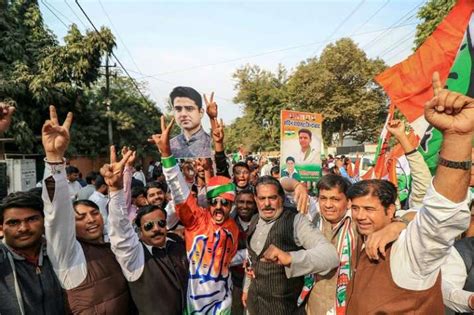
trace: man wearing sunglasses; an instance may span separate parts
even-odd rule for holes
[[[163,115],[161,120],[162,134],[153,135],[150,141],[156,144],[162,156],[163,170],[175,204],[176,213],[185,228],[185,239],[187,254],[189,258],[189,275],[187,299],[187,314],[230,314],[232,301],[232,283],[229,269],[231,261],[237,250],[239,230],[234,220],[229,218],[230,211],[235,197],[235,188],[230,178],[219,176],[211,177],[208,182],[207,195],[209,208],[199,207],[196,197],[192,195],[180,169],[171,153],[169,142],[169,134],[174,120],[166,127]]]
[[[179,86],[174,88],[170,95],[171,102],[173,106],[175,120],[183,132],[170,140],[171,150],[174,156],[177,158],[211,157],[211,137],[202,128],[201,122],[204,112],[201,95],[194,89],[190,87],[183,87]]]
[[[184,243],[178,236],[167,233],[166,224],[167,212],[159,205],[147,205],[139,209],[135,219],[135,230],[128,217],[128,208],[123,187],[123,169],[133,151],[128,151],[120,161],[116,161],[115,147],[111,146],[111,163],[104,165],[101,169],[101,173],[109,187],[110,202],[109,207],[110,238],[112,250],[117,258],[125,278],[129,281],[130,292],[140,314],[179,315],[183,314],[186,302],[186,291],[188,276],[188,265]]]

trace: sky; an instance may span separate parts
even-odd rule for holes
[[[387,0],[271,1],[267,0],[253,1],[191,1],[77,0],[96,27],[105,26],[111,28],[117,43],[115,54],[132,76],[145,84],[143,92],[155,100],[161,110],[165,111],[168,96],[173,87],[179,85],[192,86],[201,93],[209,94],[214,90],[219,109],[219,115],[227,125],[242,115],[242,105],[234,104],[232,100],[236,94],[232,73],[247,64],[256,65],[274,72],[281,63],[291,72],[301,62],[311,57],[318,56],[326,45],[342,37],[350,37],[372,58],[380,57],[390,65],[400,62],[411,54],[418,20],[415,14],[425,1],[415,0]],[[81,31],[92,28],[74,0],[39,0],[45,23],[60,40],[66,34],[68,25],[75,22]],[[204,122],[205,130],[209,124]]]

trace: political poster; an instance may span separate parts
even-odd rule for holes
[[[321,171],[321,155],[322,141],[321,128],[323,119],[322,114],[284,110],[281,113],[281,119],[280,176],[293,178],[300,181],[309,182],[317,181],[320,177]]]

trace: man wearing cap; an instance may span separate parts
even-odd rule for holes
[[[187,300],[187,314],[230,314],[232,301],[232,283],[229,269],[230,263],[237,250],[239,229],[234,220],[229,218],[230,211],[235,197],[235,188],[230,179],[222,176],[210,177],[207,194],[209,208],[199,208],[196,197],[192,195],[175,159],[171,154],[169,142],[169,133],[174,120],[166,127],[163,115],[161,121],[162,134],[153,135],[149,142],[155,143],[161,154],[164,174],[169,185],[177,214],[185,229],[185,239],[186,249],[189,260],[189,274]]]
[[[211,157],[211,138],[202,128],[201,122],[204,112],[201,95],[194,89],[190,87],[183,87],[179,86],[174,88],[170,95],[171,102],[173,106],[175,119],[183,132],[170,140],[171,150],[173,154],[176,158]]]

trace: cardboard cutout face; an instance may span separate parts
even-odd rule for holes
[[[194,158],[203,157],[207,158],[212,156],[211,147],[211,136],[203,130],[201,122],[204,112],[204,108],[199,108],[193,100],[187,97],[176,97],[173,102],[173,110],[175,119],[177,124],[181,129],[181,133],[170,140],[170,145],[173,156],[177,158]]]

